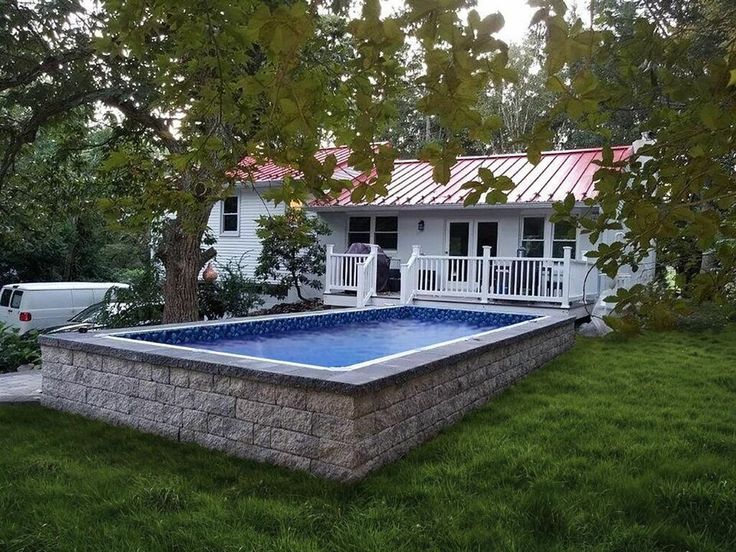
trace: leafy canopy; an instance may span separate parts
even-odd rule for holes
[[[541,120],[531,138],[528,156],[535,161],[550,141],[550,120],[562,112],[583,129],[611,144],[610,122],[624,112],[636,113],[637,128],[653,137],[626,163],[614,163],[610,148],[605,148],[600,170],[595,175],[598,198],[586,201],[590,208],[583,216],[572,217],[572,198],[555,206],[557,219],[573,219],[599,244],[591,255],[606,274],[613,277],[622,265],[653,270],[644,264],[651,248],[655,247],[660,258],[676,264],[685,244],[700,258],[700,271],[679,273],[663,290],[666,301],[645,300],[648,290],[638,285],[617,294],[617,310],[625,316],[613,322],[619,330],[635,330],[642,310],[655,323],[671,319],[673,313],[693,303],[730,301],[736,275],[736,46],[736,4],[714,0],[690,0],[678,6],[666,1],[636,2],[634,10],[611,1],[589,27],[578,18],[567,20],[564,1],[532,0],[538,8],[534,20],[546,25],[545,67],[548,87],[557,93],[557,102],[547,118]],[[601,238],[619,236],[609,245]]]

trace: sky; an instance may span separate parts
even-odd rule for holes
[[[491,13],[500,12],[504,17],[505,23],[504,27],[497,36],[508,43],[517,43],[522,42],[526,33],[535,10],[529,6],[525,0],[477,0],[477,4],[475,8],[482,17]],[[400,7],[404,4],[404,0],[381,0],[384,14],[390,14],[394,8]]]

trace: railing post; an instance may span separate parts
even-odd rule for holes
[[[481,293],[480,297],[482,302],[485,303],[489,302],[491,270],[491,246],[483,246],[483,255],[481,269]]]
[[[324,293],[331,293],[331,283],[333,280],[333,263],[334,245],[329,243],[326,247],[325,272],[325,278]]]
[[[366,262],[370,262],[369,269],[370,267],[370,274],[368,275],[370,278],[369,287],[370,295],[377,294],[377,263],[378,245],[374,244],[370,245],[371,250],[369,260]]]
[[[413,244],[411,257],[406,263],[401,263],[401,277],[400,300],[401,304],[408,304],[412,300],[416,290],[417,280],[416,276],[417,272],[416,267],[416,258],[421,255],[421,246]]]
[[[409,270],[408,263],[402,263],[400,267],[400,301],[401,305],[409,303],[409,293],[408,289],[409,283],[409,275],[408,277]]]
[[[357,274],[356,307],[361,308],[365,306],[365,295],[366,277],[364,268],[365,262],[357,262],[356,265],[357,270]]]
[[[563,248],[563,264],[562,287],[562,293],[561,304],[562,308],[570,308],[570,303],[569,299],[570,295],[571,265],[571,258],[572,248],[568,246]]]

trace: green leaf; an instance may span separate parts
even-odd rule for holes
[[[697,144],[693,146],[688,150],[688,152],[689,156],[693,158],[703,157],[705,155],[705,151],[702,145],[701,144]]]
[[[711,103],[707,103],[698,110],[699,118],[706,128],[710,130],[716,130],[719,125],[719,120],[721,117],[721,112],[715,104]]]
[[[102,165],[102,169],[109,171],[123,167],[127,165],[130,160],[130,158],[127,152],[119,150],[115,150],[110,153],[104,161]]]

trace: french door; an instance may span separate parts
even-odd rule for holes
[[[493,221],[448,221],[446,236],[446,254],[453,257],[483,256],[483,246],[491,246],[491,256],[496,256],[498,249],[498,223]],[[472,282],[478,284],[481,279],[481,263],[472,262],[468,260],[455,259],[448,262],[447,270],[445,277],[449,285]]]
[[[483,246],[491,246],[491,256],[498,256],[498,222],[492,221],[449,221],[447,225],[445,254],[452,256],[462,256],[466,257],[470,255],[472,250],[475,256],[483,256]]]
[[[491,256],[498,256],[498,222],[484,221],[478,221],[476,224],[475,240],[476,244],[476,256],[483,256],[483,246],[491,246]]]

